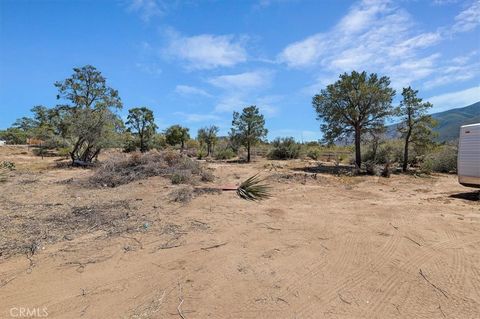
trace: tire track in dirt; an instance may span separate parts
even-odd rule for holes
[[[368,264],[349,274],[337,284],[317,295],[321,300],[328,303],[339,297],[338,296],[339,291],[356,288],[363,284],[369,280],[368,274],[377,271],[389,262],[391,257],[395,254],[397,248],[400,242],[401,238],[400,236],[392,235],[373,260],[371,264]],[[298,313],[301,318],[315,318],[316,314],[316,307],[313,303],[302,304],[298,312]]]
[[[307,280],[304,278],[316,278],[319,274],[328,264],[324,254],[323,256],[310,260],[303,260],[299,258],[294,270],[286,269],[286,275],[278,277],[278,282],[283,289],[279,291],[278,300],[290,300],[291,295],[298,296],[298,291],[305,291],[309,292],[313,295],[312,291],[308,287]],[[334,261],[338,263],[339,269],[345,270],[349,263],[347,249],[342,249],[342,254],[338,254]],[[257,312],[257,316],[251,318],[257,318],[262,315],[262,311],[269,310],[264,307],[249,307],[249,311]],[[350,247],[355,243],[354,237],[351,233],[346,236],[345,246]],[[288,313],[293,314],[290,308]],[[255,268],[255,265],[250,265],[254,268]],[[279,293],[283,290],[283,294]],[[257,308],[255,310],[251,308]],[[271,318],[267,316],[266,318]]]
[[[404,273],[417,273],[422,265],[423,265],[437,253],[439,249],[453,248],[458,245],[465,246],[474,243],[480,242],[479,235],[447,240],[424,248],[429,250],[427,251],[423,250],[414,254],[414,256],[403,262],[399,269],[377,286],[380,287],[385,287],[383,293],[379,299],[375,300],[375,298],[369,298],[370,302],[370,306],[363,311],[361,317],[376,318],[380,314],[381,314],[387,305],[390,305],[397,289],[404,277]]]

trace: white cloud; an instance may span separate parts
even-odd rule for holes
[[[197,95],[207,97],[211,97],[211,94],[210,94],[204,90],[196,87],[185,85],[177,85],[175,89],[175,92],[179,94],[186,95]]]
[[[425,100],[430,102],[434,105],[432,112],[440,112],[448,109],[455,108],[463,107],[474,103],[480,101],[480,86],[476,86],[464,90],[433,96]]]
[[[400,85],[426,78],[435,72],[435,62],[441,56],[434,54],[424,55],[423,49],[431,47],[442,40],[442,34],[438,32],[417,32],[418,28],[409,14],[404,10],[396,6],[393,2],[386,0],[363,0],[359,4],[352,6],[345,16],[329,31],[315,34],[303,40],[288,45],[278,56],[279,61],[286,63],[290,67],[297,68],[322,69],[322,76],[329,77],[354,70],[365,70],[369,72],[376,72],[398,79],[393,85]]]
[[[459,56],[438,67],[437,70],[436,75],[429,80],[424,83],[424,87],[428,89],[446,85],[452,83],[457,83],[469,80],[474,78],[480,74],[480,62],[478,59],[478,51],[473,51],[465,55]]]
[[[461,12],[455,17],[455,23],[451,29],[455,32],[466,32],[472,30],[477,27],[480,23],[480,0],[476,0],[471,3],[471,5]]]
[[[255,105],[259,108],[261,113],[267,117],[272,117],[278,114],[279,109],[278,105],[282,98],[281,96],[265,96],[247,97],[240,95],[234,95],[228,95],[221,98],[215,108],[215,112],[220,113],[230,113],[234,111],[239,111],[246,107],[251,105]]]
[[[128,5],[128,10],[136,12],[140,15],[141,19],[148,23],[152,17],[159,16],[164,16],[166,9],[165,3],[160,0],[131,0],[129,7]]]
[[[189,37],[181,35],[171,29],[168,33],[169,43],[164,52],[169,56],[175,57],[186,62],[185,68],[190,69],[211,69],[219,67],[230,67],[247,60],[247,54],[244,46],[245,38],[236,38],[231,35],[221,35],[203,34]]]
[[[272,72],[268,71],[254,71],[237,74],[225,75],[209,78],[207,82],[215,86],[223,89],[232,90],[242,90],[257,89],[264,88],[270,85],[272,77]]]
[[[220,117],[214,114],[201,114],[191,113],[179,112],[175,112],[174,115],[180,116],[184,118],[186,122],[207,122],[216,121],[220,120]]]
[[[138,62],[135,64],[137,68],[146,73],[153,75],[159,75],[162,73],[162,69],[161,68],[157,63],[151,62],[146,63],[144,62]]]

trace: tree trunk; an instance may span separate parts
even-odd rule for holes
[[[250,142],[247,142],[247,162],[250,162],[251,158],[250,149]]]
[[[411,133],[411,131],[409,130],[406,136],[405,141],[404,152],[404,156],[402,170],[404,172],[406,172],[408,167],[409,148],[409,141]]]
[[[184,148],[184,140],[182,140],[181,143],[181,149],[183,152]]]
[[[356,129],[355,127],[355,162],[358,169],[361,167],[361,130],[358,126]]]
[[[144,139],[142,135],[139,135],[140,141],[140,152],[143,153],[145,152]]]

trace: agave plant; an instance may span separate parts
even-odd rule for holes
[[[240,185],[236,190],[237,194],[240,198],[248,200],[257,201],[265,199],[270,197],[270,189],[271,187],[267,185],[262,183],[265,179],[261,179],[257,174],[252,176],[240,184]]]

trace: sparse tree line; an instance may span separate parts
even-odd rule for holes
[[[324,141],[300,144],[290,137],[276,139],[269,144],[266,140],[268,131],[265,127],[265,120],[258,107],[254,106],[245,107],[242,112],[233,112],[232,126],[228,137],[218,137],[219,127],[213,125],[198,129],[196,141],[192,139],[188,128],[178,125],[173,125],[159,133],[153,111],[146,107],[136,107],[129,109],[125,123],[116,112],[124,106],[118,91],[108,86],[105,78],[94,66],[88,65],[80,68],[75,68],[71,77],[54,84],[58,91],[57,98],[60,103],[53,107],[37,106],[32,108],[33,117],[21,117],[8,129],[0,132],[0,138],[11,144],[26,144],[28,139],[37,141],[38,153],[43,155],[54,149],[62,155],[69,156],[73,164],[88,164],[96,161],[102,149],[114,147],[123,149],[128,152],[135,151],[145,152],[166,147],[179,147],[181,151],[190,152],[199,158],[212,157],[219,159],[228,159],[238,155],[240,149],[245,149],[247,162],[251,160],[253,147],[260,145],[267,150],[268,157],[274,159],[291,159],[303,156],[318,160],[325,154],[337,153],[335,161],[345,161],[349,150],[354,152],[353,164],[359,169],[365,169],[378,164],[391,165],[399,163],[403,171],[408,171],[409,165],[426,164],[434,151],[439,152],[439,147],[434,141],[433,127],[437,124],[427,113],[432,105],[418,97],[418,92],[410,87],[403,89],[401,103],[396,107],[392,103],[396,91],[391,88],[389,78],[355,71],[342,74],[336,82],[329,85],[311,99],[324,135]],[[386,138],[386,121],[390,118],[400,118],[397,128],[400,138],[395,141]],[[346,141],[347,146],[337,146],[340,140]]]

